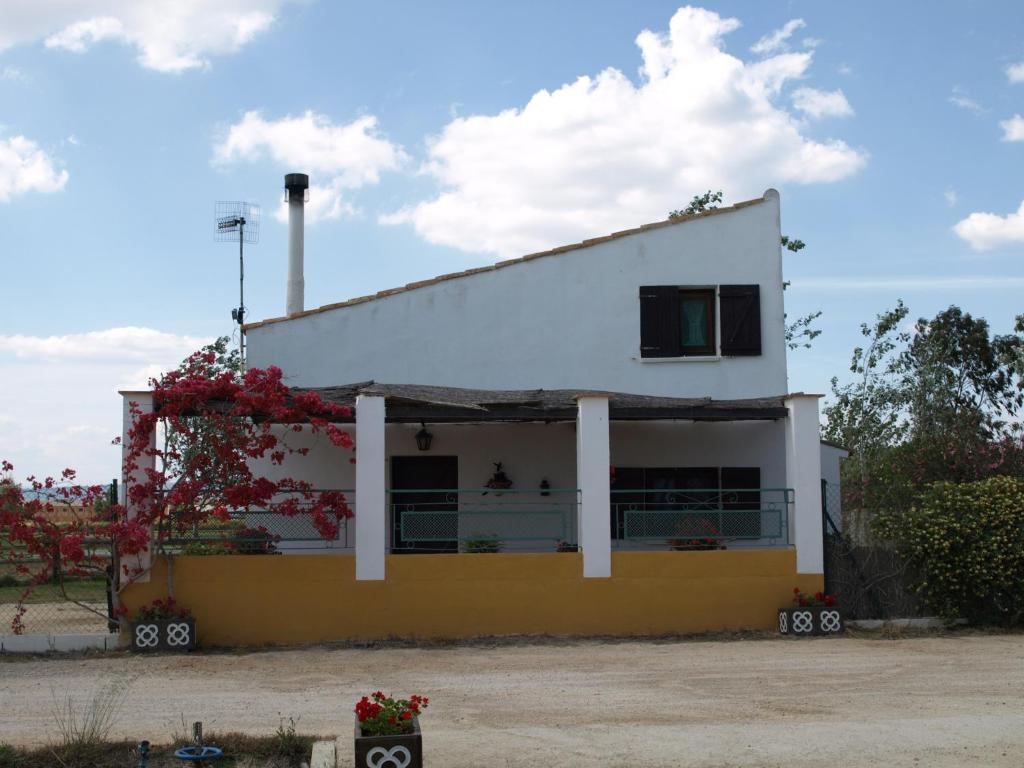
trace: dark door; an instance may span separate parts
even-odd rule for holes
[[[396,554],[413,553],[458,552],[458,459],[454,456],[394,456],[391,460],[391,487],[394,491],[391,496],[393,535],[392,551]]]

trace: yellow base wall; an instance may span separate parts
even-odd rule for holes
[[[797,574],[795,549],[772,550],[669,552],[614,552],[611,579],[582,579],[582,556],[574,553],[421,555],[388,556],[386,581],[356,582],[354,556],[342,555],[264,556],[176,556],[173,563],[173,594],[179,603],[190,608],[196,618],[199,641],[206,645],[264,645],[394,637],[452,638],[515,634],[587,635],[650,635],[734,629],[774,629],[777,609],[790,604],[794,585],[810,593],[824,588],[822,575]],[[121,594],[129,612],[167,593],[167,561],[156,561],[149,582],[128,585]]]

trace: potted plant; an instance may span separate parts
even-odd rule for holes
[[[689,538],[685,539],[671,539],[667,542],[670,548],[674,551],[698,551],[726,549],[726,545],[718,540],[711,538]]]
[[[468,538],[464,541],[463,545],[465,553],[499,553],[503,545],[503,541],[495,535],[481,535]]]
[[[726,549],[726,544],[720,540],[718,527],[709,520],[700,518],[693,520],[685,520],[676,526],[678,537],[667,540],[668,545],[672,551],[696,551]]]
[[[134,619],[130,621],[130,632],[131,648],[136,651],[151,651],[158,650],[187,651],[196,647],[197,643],[196,639],[195,620],[188,609],[178,605],[173,597],[158,599],[139,609]]]
[[[494,462],[495,470],[491,478],[485,483],[485,487],[495,491],[495,496],[500,496],[504,490],[510,489],[514,485],[512,481],[504,471],[502,462]]]
[[[429,698],[413,694],[407,699],[395,699],[378,690],[369,696],[363,696],[355,705],[355,768],[422,768],[422,741],[418,718],[421,713],[429,704]]]
[[[811,595],[802,592],[799,587],[794,587],[793,607],[780,609],[778,614],[779,630],[781,634],[804,635],[817,635],[838,634],[844,631],[843,619],[834,596],[818,592]]]

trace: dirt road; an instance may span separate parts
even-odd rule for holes
[[[396,693],[418,692],[432,698],[423,720],[425,753],[432,768],[470,766],[954,766],[1024,766],[1024,635],[961,635],[906,639],[772,639],[694,642],[587,642],[434,648],[322,649],[148,657],[123,655],[0,661],[0,742],[40,744],[53,737],[51,691],[70,691],[83,699],[111,676],[136,675],[116,731],[120,737],[167,741],[184,720],[203,719],[207,730],[274,731],[281,716],[298,718],[300,731],[341,736],[343,766],[351,757],[352,706],[359,695],[379,688]]]

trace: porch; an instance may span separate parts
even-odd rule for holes
[[[304,517],[282,518],[258,512],[239,513],[233,527],[241,545],[289,554],[354,554],[358,580],[386,579],[390,555],[582,553],[584,577],[611,576],[613,551],[681,551],[797,548],[798,573],[821,573],[820,470],[816,398],[802,395],[739,401],[663,398],[607,393],[489,391],[367,384],[317,390],[325,399],[352,407],[357,461],[334,446],[299,432],[293,439],[311,451],[300,463],[254,468],[262,474],[298,477],[321,489],[344,490],[357,516],[341,523],[337,539],[325,542]],[[182,551],[194,551],[194,541],[219,536],[217,531],[195,531],[178,542]]]

